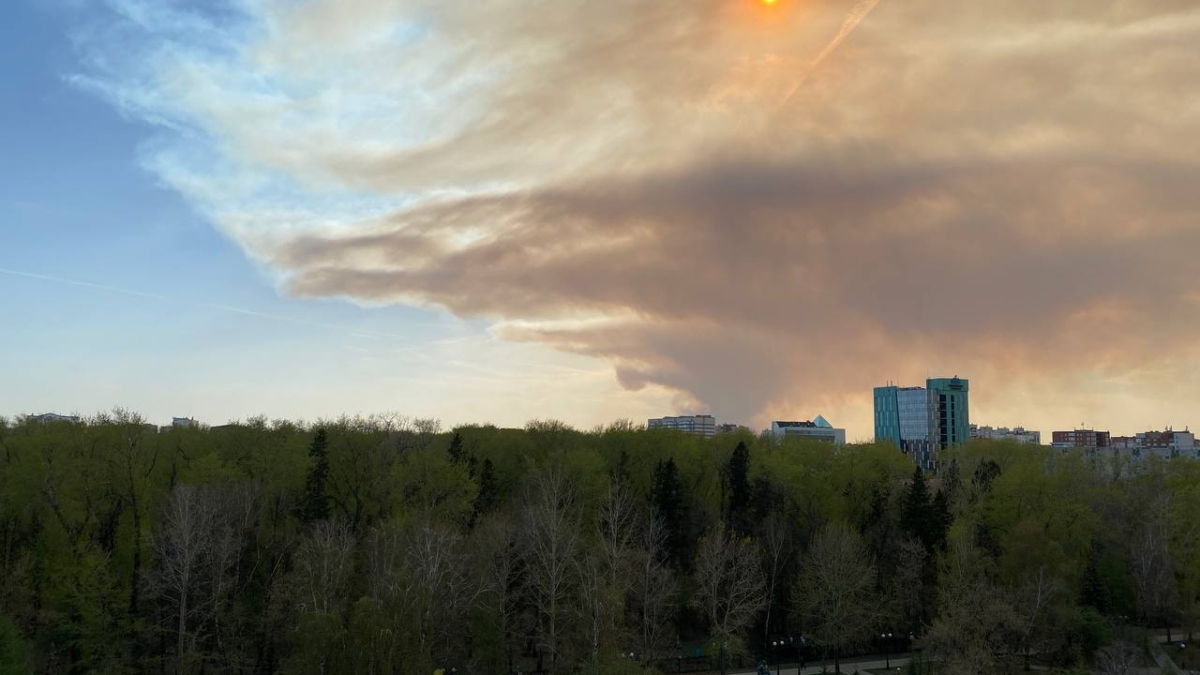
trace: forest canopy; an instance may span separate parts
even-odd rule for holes
[[[950,672],[996,673],[1031,658],[1051,666],[1089,664],[1130,625],[1193,630],[1200,620],[1200,461],[1128,461],[999,442],[977,441],[943,454],[937,475],[926,475],[886,443],[837,446],[738,432],[703,438],[620,423],[587,432],[540,420],[518,430],[472,425],[444,431],[438,422],[390,415],[299,423],[254,419],[221,427],[156,429],[134,413],[119,410],[74,423],[0,419],[0,673],[403,673],[623,673],[709,669],[761,658],[836,662],[858,653],[916,650]]]

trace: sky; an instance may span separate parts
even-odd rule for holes
[[[154,421],[187,414],[212,424],[259,415],[305,419],[381,411],[510,426],[553,417],[584,428],[620,419],[700,412],[761,428],[774,419],[827,418],[859,440],[872,436],[871,387],[955,375],[972,380],[972,422],[1050,430],[1089,426],[1125,433],[1200,422],[1200,232],[1200,11],[1192,0],[1020,0],[962,4],[943,0],[605,0],[10,0],[0,16],[0,414],[136,409]]]

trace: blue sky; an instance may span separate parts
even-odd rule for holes
[[[145,165],[146,149],[163,131],[120,111],[93,91],[72,82],[84,69],[77,37],[99,13],[66,3],[14,0],[0,10],[0,315],[0,416],[51,411],[92,413],[121,404],[160,422],[174,415],[193,415],[211,423],[258,414],[298,418],[389,411],[442,418],[446,423],[481,421],[511,424],[556,413],[540,383],[543,377],[601,380],[593,393],[575,392],[585,399],[612,393],[605,368],[577,357],[547,357],[533,349],[491,340],[485,323],[397,305],[369,307],[337,299],[295,299],[279,292],[271,275]],[[573,407],[556,411],[580,425],[595,421]],[[621,412],[593,399],[610,416]],[[528,404],[511,406],[514,396]]]

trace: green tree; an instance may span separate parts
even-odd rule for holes
[[[674,459],[659,461],[655,468],[650,501],[656,512],[662,520],[666,533],[665,549],[669,560],[676,570],[690,569],[692,545],[690,530],[688,496]]]
[[[747,536],[751,528],[751,514],[750,510],[752,495],[751,483],[749,478],[750,462],[749,448],[744,442],[739,442],[735,448],[728,462],[726,469],[726,475],[728,490],[728,498],[726,512],[726,521],[739,536]]]
[[[860,536],[844,525],[832,525],[821,531],[815,539],[801,567],[798,585],[799,593],[796,607],[807,632],[816,645],[831,650],[835,659],[835,672],[840,673],[840,660],[847,649],[869,642],[881,617],[881,603],[874,593],[877,582],[875,565]]]
[[[478,491],[473,504],[473,508],[469,528],[473,530],[481,518],[489,513],[497,506],[499,499],[495,475],[495,467],[491,459],[487,457],[484,461],[479,477]]]
[[[467,459],[464,448],[463,441],[461,434],[456,431],[453,436],[448,449],[448,456],[451,462],[458,464],[464,463]]]
[[[305,484],[305,488],[298,507],[298,519],[307,524],[327,519],[329,515],[329,500],[326,489],[329,473],[329,465],[327,443],[327,433],[324,427],[317,429],[309,450],[309,456],[312,462]]]
[[[6,616],[0,614],[0,675],[32,675],[33,671],[28,650],[23,635],[13,621]]]
[[[905,492],[902,505],[900,522],[901,528],[905,533],[919,540],[925,547],[927,551],[932,552],[935,548],[938,527],[934,517],[929,490],[922,469],[918,466],[914,470],[908,490]]]

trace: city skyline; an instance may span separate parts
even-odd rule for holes
[[[218,422],[258,415],[307,419],[392,410],[454,424],[556,418],[578,427],[694,411],[760,428],[821,412],[858,441],[872,437],[872,386],[955,372],[972,381],[976,417],[1050,431],[1084,424],[1133,432],[1191,423],[1200,399],[1200,289],[1192,272],[1200,245],[1197,151],[1200,128],[1185,92],[1200,73],[1191,45],[1200,39],[1200,16],[1178,1],[1018,3],[996,6],[837,2],[556,3],[531,20],[527,0],[500,0],[483,9],[414,0],[322,0],[292,3],[17,0],[0,11],[0,83],[8,93],[0,118],[0,312],[7,324],[0,341],[0,414],[97,412],[121,405],[161,421],[180,414]],[[603,39],[639,27],[620,51]]]

